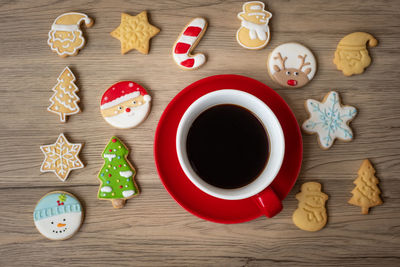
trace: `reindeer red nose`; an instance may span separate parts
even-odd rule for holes
[[[126,108],[126,110],[124,111],[129,112],[132,110],[129,108],[130,107]]]
[[[297,81],[295,80],[289,80],[288,79],[287,84],[291,86],[296,86],[297,85]]]

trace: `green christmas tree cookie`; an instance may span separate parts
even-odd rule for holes
[[[101,184],[98,193],[98,198],[101,199],[111,200],[114,208],[121,208],[125,205],[125,201],[140,193],[136,184],[135,185],[134,177],[136,173],[134,168],[127,159],[129,152],[126,147],[117,137],[113,136],[106,147],[102,154],[102,156],[105,162],[98,176],[101,182]]]

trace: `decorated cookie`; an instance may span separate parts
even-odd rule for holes
[[[301,192],[296,195],[296,198],[299,202],[298,207],[293,214],[292,218],[295,225],[299,228],[306,231],[317,231],[322,229],[326,225],[327,221],[327,211],[326,213],[325,203],[328,199],[328,195],[322,192],[321,191],[321,184],[316,182],[305,182],[301,187]]]
[[[263,2],[255,1],[247,2],[243,5],[243,12],[238,13],[237,17],[241,20],[241,26],[237,32],[236,35],[237,42],[243,47],[249,49],[260,49],[265,47],[268,43],[270,39],[270,33],[268,25],[269,20],[272,16],[272,14],[265,10],[265,5]]]
[[[354,117],[356,116],[357,112],[356,108],[349,106],[341,106],[339,95],[336,91],[330,91],[321,102],[309,98],[304,105],[310,116],[303,124],[302,127],[303,131],[309,134],[314,134],[315,132],[318,136],[318,142],[322,149],[329,149],[332,145],[336,138],[345,141],[351,141],[353,138],[353,134],[349,124]]]
[[[71,170],[79,169],[84,167],[83,163],[82,163],[78,157],[82,144],[77,144],[69,143],[64,134],[60,134],[55,144],[39,146],[44,154],[45,158],[41,166],[40,172],[54,172],[61,181],[65,181],[68,177]]]
[[[51,104],[48,108],[48,111],[58,114],[60,117],[61,122],[66,122],[66,116],[75,114],[80,113],[80,109],[78,103],[80,100],[76,94],[79,90],[77,86],[73,83],[76,79],[74,75],[71,70],[66,66],[57,79],[57,83],[52,89],[55,93],[51,96],[50,100]]]
[[[337,47],[334,58],[333,62],[337,67],[337,69],[342,71],[345,76],[350,76],[354,74],[360,74],[364,72],[364,69],[370,65],[371,61],[368,51],[366,48],[366,42],[370,47],[374,47],[378,45],[378,41],[370,34],[363,32],[354,32],[342,38]]]
[[[202,18],[195,18],[188,23],[180,34],[178,38],[173,47],[173,51],[172,52],[174,60],[178,66],[186,70],[191,70],[196,69],[200,67],[205,63],[206,59],[205,55],[200,53],[193,55],[191,53],[201,39],[206,30],[207,26],[207,21]]]
[[[317,70],[317,62],[312,52],[306,47],[298,43],[285,43],[275,48],[269,55],[267,65],[269,73],[272,79],[280,85],[289,88],[297,88],[302,87],[312,80]]]
[[[139,191],[134,179],[136,173],[134,168],[130,163],[127,158],[129,151],[126,147],[117,137],[113,136],[104,150],[102,156],[105,162],[98,176],[101,182],[98,193],[98,198],[101,199],[111,200],[114,208],[120,208],[124,207],[126,200],[131,198],[139,194]]]
[[[104,119],[111,125],[116,128],[125,129],[132,128],[138,125],[145,120],[150,111],[151,105],[150,106],[151,97],[143,87],[131,81],[121,81],[111,86],[103,95],[101,101],[101,112]]]
[[[159,33],[159,29],[148,22],[147,13],[148,12],[144,11],[139,14],[135,16],[131,16],[122,12],[121,17],[121,25],[111,32],[111,36],[121,41],[121,53],[124,54],[128,52],[133,49],[135,49],[143,54],[148,54],[150,43],[150,39]]]
[[[34,211],[33,216],[35,225],[39,232],[48,239],[57,240],[64,240],[73,236],[79,229],[83,220],[83,209],[78,199],[70,193],[61,191],[55,191],[47,194],[39,200]]]
[[[379,181],[375,175],[375,170],[369,160],[365,159],[362,164],[358,172],[358,176],[353,183],[357,186],[352,190],[353,197],[347,202],[350,204],[361,207],[361,214],[369,214],[369,208],[380,205],[383,203],[380,197],[381,192],[378,186]]]
[[[85,40],[82,31],[80,30],[80,26],[83,21],[89,29],[93,24],[93,20],[86,15],[86,14],[74,12],[68,12],[70,13],[65,13],[56,18],[54,22],[48,35],[48,44],[53,52],[56,52],[59,56],[63,57],[72,56],[76,55],[79,51],[85,44]]]

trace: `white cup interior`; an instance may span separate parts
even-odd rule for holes
[[[184,172],[194,185],[204,192],[215,197],[223,199],[232,200],[242,199],[250,197],[264,190],[273,180],[279,171],[284,157],[285,145],[283,132],[280,123],[270,108],[262,101],[256,97],[248,93],[239,90],[229,89],[225,89],[209,93],[201,97],[191,104],[182,117],[179,124],[176,137],[176,147],[179,162]],[[266,129],[269,141],[269,157],[266,165],[264,169],[258,177],[254,181],[247,185],[236,189],[227,189],[219,188],[209,184],[200,178],[192,168],[187,156],[186,143],[187,135],[192,124],[197,117],[204,111],[212,107],[221,104],[234,104],[246,108],[256,116]]]

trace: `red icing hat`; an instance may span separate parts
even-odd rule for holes
[[[117,83],[113,85],[107,90],[105,92],[102,97],[101,102],[101,109],[106,109],[114,106],[124,102],[131,99],[138,97],[139,95],[143,95],[145,101],[150,102],[151,98],[143,87],[138,84],[131,81],[123,81]]]

